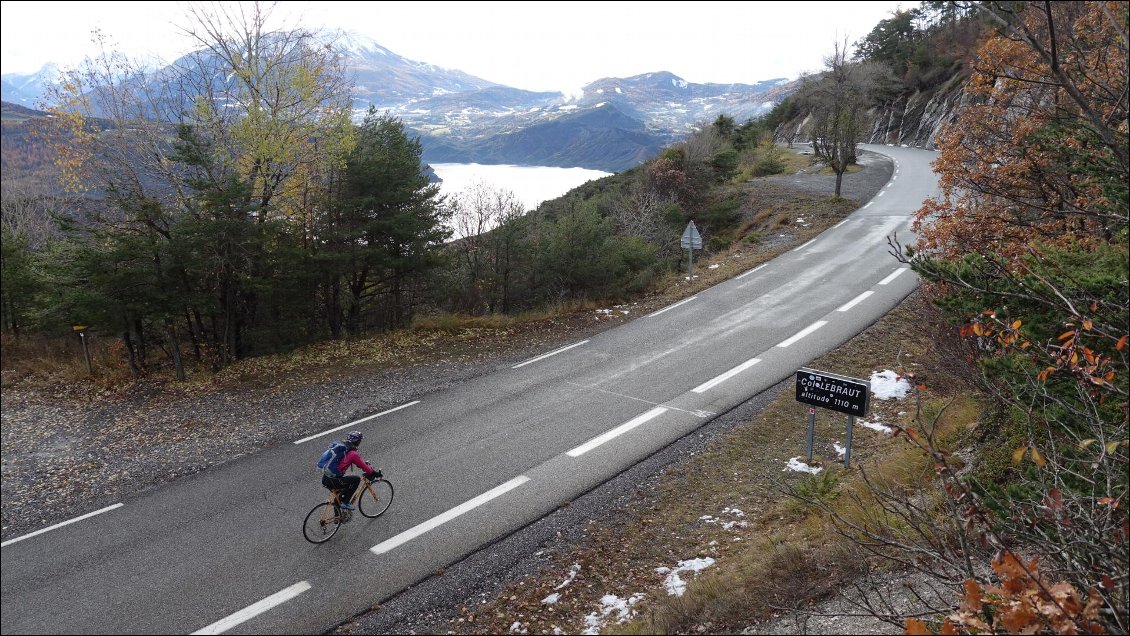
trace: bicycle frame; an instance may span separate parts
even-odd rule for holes
[[[327,500],[319,504],[308,514],[304,523],[304,534],[311,543],[322,543],[333,536],[340,525],[352,519],[352,511],[341,509],[344,499],[340,489],[331,489]],[[382,515],[391,503],[394,495],[394,489],[387,479],[381,478],[371,480],[362,474],[361,481],[349,501],[362,516],[372,519]]]

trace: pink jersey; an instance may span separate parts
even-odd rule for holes
[[[375,471],[367,464],[356,450],[349,450],[339,464],[338,468],[338,472],[343,475],[347,472],[350,466],[356,466],[367,474]]]

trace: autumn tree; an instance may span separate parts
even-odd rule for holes
[[[1130,625],[1126,596],[1130,531],[1126,521],[1130,435],[1126,405],[1130,397],[1130,266],[1128,262],[1128,88],[1127,4],[1114,2],[961,3],[996,24],[999,32],[980,48],[963,109],[938,137],[941,197],[927,201],[916,217],[917,245],[907,249],[893,240],[894,252],[930,282],[929,291],[951,312],[978,359],[987,391],[999,399],[1005,425],[987,433],[1011,451],[1014,467],[1005,481],[960,475],[945,449],[928,446],[948,482],[947,493],[961,498],[964,526],[1023,565],[1019,551],[1038,560],[1064,587],[1042,586],[1033,566],[1022,572],[1042,599],[1055,599],[1055,620],[1024,614],[1024,603],[972,595],[964,626],[986,630],[995,616],[1010,616],[1009,631],[1102,629],[1123,634]],[[974,572],[969,585],[984,585]]]
[[[957,120],[938,139],[942,197],[928,203],[919,216],[917,231],[923,239],[922,247],[947,258],[968,253],[1000,254],[1010,260],[1027,253],[1029,243],[1092,245],[1115,240],[1127,228],[1127,73],[1125,27],[1126,5],[1117,3],[1020,3],[1024,10],[1017,14],[989,4],[985,10],[1010,36],[993,38],[982,47],[974,74],[966,88],[969,103],[959,112]]]
[[[811,122],[810,135],[815,158],[825,162],[836,175],[835,195],[840,196],[843,175],[851,164],[856,162],[856,145],[867,131],[869,127],[867,108],[869,104],[868,89],[871,74],[865,65],[850,62],[847,57],[848,46],[846,42],[836,42],[832,53],[825,57],[825,72],[806,79],[799,98],[811,110]]]
[[[278,338],[302,340],[307,331],[289,303],[313,296],[280,283],[308,284],[289,273],[306,271],[298,246],[308,247],[314,210],[312,189],[321,188],[349,148],[351,130],[349,89],[340,58],[324,38],[310,31],[276,25],[269,9],[258,3],[234,5],[192,5],[184,31],[198,48],[160,71],[151,72],[116,54],[104,40],[101,54],[67,76],[56,98],[57,145],[60,167],[73,189],[88,191],[86,227],[78,227],[74,240],[87,241],[96,234],[105,241],[135,244],[134,237],[144,236],[151,247],[152,276],[178,293],[165,295],[168,304],[141,303],[134,329],[139,335],[152,328],[177,342],[180,333],[190,337],[195,350],[210,350],[219,364],[278,344]],[[289,315],[295,322],[286,325],[280,318]]]

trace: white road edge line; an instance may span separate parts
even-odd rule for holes
[[[778,344],[777,347],[785,348],[791,345],[825,325],[828,321],[817,321],[788,339]]]
[[[832,229],[835,229],[845,224],[848,220],[849,219],[845,219],[835,225]]]
[[[696,299],[698,296],[693,296],[683,300],[664,308],[647,315],[644,317],[650,318],[658,315],[682,305],[690,302]]]
[[[0,544],[0,548],[5,547],[12,544],[62,527],[121,507],[125,504],[118,503],[80,516],[73,519],[56,524],[4,542]]]
[[[765,263],[734,278],[739,279],[752,274],[762,269],[768,265],[768,263]]]
[[[736,375],[762,361],[757,358],[753,358],[714,378],[692,389],[692,392],[700,394],[727,380]]]
[[[576,458],[605,443],[631,430],[668,411],[669,409],[665,407],[656,407],[641,415],[567,452],[566,454],[572,457]]]
[[[799,251],[804,249],[813,243],[816,242],[817,239],[814,238],[799,247],[794,249],[793,251]]]
[[[376,414],[368,416],[340,426],[297,440],[292,443],[296,444],[300,444],[332,433],[378,417],[386,415],[414,405],[421,402],[416,400]]]
[[[897,277],[909,268],[904,268],[898,269],[879,282],[878,285],[886,285],[893,281]]]
[[[838,312],[846,312],[867,298],[875,292],[869,290],[862,293],[852,300],[837,309]]]
[[[233,614],[191,634],[194,636],[199,635],[213,635],[223,633],[258,615],[263,613],[291,599],[308,590],[313,586],[307,581],[302,581],[261,600]]]
[[[383,554],[433,529],[522,485],[531,479],[523,475],[504,483],[433,518],[388,539],[369,549],[375,554]]]
[[[510,368],[515,369],[539,361],[581,345],[583,345],[589,342],[589,340],[585,340],[558,349],[539,356],[513,366]]]

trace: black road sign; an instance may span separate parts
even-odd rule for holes
[[[869,381],[803,368],[796,372],[796,401],[856,416],[865,416],[869,408],[870,385]]]

